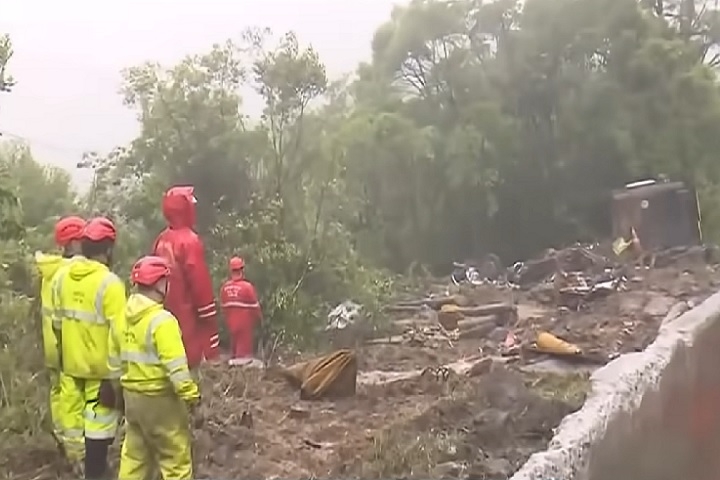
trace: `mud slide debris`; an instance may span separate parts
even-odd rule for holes
[[[359,478],[507,479],[534,452],[545,448],[554,428],[564,416],[581,406],[588,387],[588,372],[621,353],[644,349],[655,337],[661,322],[669,322],[713,292],[720,283],[720,274],[708,262],[708,249],[683,249],[656,255],[654,269],[619,264],[600,247],[574,246],[507,269],[480,268],[482,273],[436,282],[418,298],[404,298],[385,309],[392,331],[356,345],[340,365],[352,374],[354,395],[329,400],[322,398],[320,381],[301,396],[302,386],[318,369],[303,370],[307,375],[293,386],[279,370],[222,365],[207,366],[201,371],[204,402],[194,432],[198,478]],[[51,441],[30,451],[5,448],[0,453],[0,477],[22,480],[70,479]],[[350,331],[363,321],[362,308],[348,302],[329,316],[327,332]],[[580,365],[568,360],[579,358],[577,350],[596,360]],[[566,355],[547,355],[554,350]]]

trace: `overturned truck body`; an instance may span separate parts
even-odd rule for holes
[[[700,225],[700,214],[696,192],[682,182],[674,182],[658,183],[652,179],[626,185],[625,189],[613,191],[612,202],[613,238],[631,238],[633,229],[645,249],[656,251],[681,246],[693,246],[702,244],[702,237]]]

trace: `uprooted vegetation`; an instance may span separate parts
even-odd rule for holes
[[[656,270],[636,269],[626,289],[589,302],[580,311],[566,312],[564,307],[534,303],[532,291],[514,291],[519,314],[514,324],[498,326],[483,338],[461,336],[465,323],[446,333],[450,340],[427,326],[425,317],[392,316],[394,327],[414,332],[411,336],[393,334],[356,342],[359,369],[356,395],[338,400],[302,400],[296,387],[288,383],[277,365],[267,369],[221,365],[205,366],[201,372],[204,402],[194,422],[194,445],[198,474],[202,479],[226,476],[249,478],[429,478],[508,479],[534,452],[544,449],[562,418],[580,408],[590,388],[589,373],[613,357],[612,353],[644,348],[675,304],[670,299],[695,304],[703,300],[720,280],[719,274],[710,265],[703,266],[707,276],[685,275],[676,266]],[[0,467],[15,479],[47,480],[70,477],[47,435],[29,449],[27,443],[5,449]],[[577,358],[506,349],[504,340],[513,332],[520,347],[532,346],[532,332],[546,329],[580,343],[586,351],[597,340],[596,350],[606,353],[598,364],[577,363]],[[510,293],[505,287],[485,286],[464,288],[464,295],[473,304]],[[280,357],[302,359],[313,354],[288,354]]]
[[[203,423],[196,432],[200,473],[207,477],[230,474],[243,477],[340,478],[443,478],[508,479],[534,452],[544,449],[562,418],[580,408],[590,388],[589,373],[619,352],[640,350],[647,345],[678,301],[697,304],[712,292],[720,277],[713,267],[703,264],[694,267],[708,275],[681,274],[686,268],[669,267],[657,270],[633,269],[632,279],[624,289],[587,303],[581,311],[566,312],[563,307],[534,303],[532,291],[517,291],[513,294],[520,308],[517,321],[481,338],[442,338],[419,317],[396,316],[401,328],[413,331],[396,342],[382,343],[374,340],[392,340],[397,335],[359,342],[356,347],[360,368],[357,394],[351,398],[328,401],[305,401],[273,370],[210,368],[204,371],[205,388],[213,393],[204,409]],[[579,341],[586,351],[596,341],[596,350],[604,352],[599,363],[577,365],[575,358],[502,350],[507,333],[514,332],[521,347],[531,345],[532,335],[522,334],[546,329]],[[486,286],[466,289],[475,304],[509,292],[502,287]]]

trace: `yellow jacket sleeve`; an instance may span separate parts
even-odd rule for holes
[[[55,337],[56,347],[56,353],[61,370],[62,368],[62,317],[63,311],[59,296],[61,283],[64,280],[68,267],[62,267],[50,280],[50,299],[47,311],[51,318],[52,329]]]
[[[168,316],[165,320],[161,322],[153,332],[153,339],[159,359],[166,370],[174,389],[179,397],[183,400],[189,403],[195,402],[200,398],[200,394],[198,386],[192,377],[190,373],[179,327],[177,321],[174,317]]]
[[[62,318],[62,313],[59,296],[60,292],[60,286],[66,274],[66,268],[61,268],[50,280],[50,300],[47,312],[51,315],[53,328],[56,333],[61,330]]]
[[[104,294],[103,301],[103,314],[109,325],[108,350],[108,367],[110,371],[110,379],[118,379],[121,375],[121,363],[120,358],[121,346],[126,326],[125,312],[126,308],[126,296],[125,287],[122,281],[116,277],[116,280],[111,282],[108,286]]]
[[[54,326],[54,314],[52,308],[52,301],[51,278],[40,278],[37,296],[33,301],[31,309],[31,317],[35,318],[39,317],[44,349],[45,366],[56,369],[60,368],[59,359],[58,338]]]

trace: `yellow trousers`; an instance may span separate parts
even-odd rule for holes
[[[118,411],[99,404],[100,380],[82,379],[60,373],[60,398],[61,420],[64,447],[69,460],[74,461],[80,461],[84,458],[85,446],[85,438],[92,439],[111,439],[115,437],[117,431],[119,416]]]
[[[125,391],[125,436],[122,446],[118,478],[125,480],[145,480],[151,477],[155,468],[159,469],[161,476],[164,480],[191,480],[193,476],[191,445],[191,434],[187,407],[182,400],[173,394],[151,396],[135,392]]]
[[[49,382],[50,380],[49,396],[50,414],[53,427],[53,432],[55,439],[62,442],[63,438],[62,411],[62,405],[60,381],[60,375],[57,370],[49,369]]]

